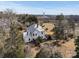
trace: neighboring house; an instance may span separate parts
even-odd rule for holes
[[[25,32],[24,31],[23,36],[25,43],[28,42],[29,42],[36,39],[36,38],[40,36],[41,37],[44,39],[45,37],[44,29],[39,25],[37,24],[33,24],[31,25],[27,28],[27,32]]]

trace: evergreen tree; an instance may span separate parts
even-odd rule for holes
[[[56,39],[64,39],[64,30],[62,24],[62,20],[64,20],[64,15],[62,13],[61,15],[57,15],[56,18],[57,22],[58,20],[58,25],[54,28],[55,36]]]

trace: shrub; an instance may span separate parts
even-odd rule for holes
[[[36,42],[41,43],[43,42],[43,39],[40,37],[39,36],[36,40]]]
[[[45,40],[40,37],[38,37],[35,41],[34,39],[35,46],[40,46],[40,43],[45,42],[43,41]]]
[[[77,45],[76,50],[75,50],[77,53],[77,55],[72,58],[79,58],[79,35],[76,40],[75,38],[75,45]]]

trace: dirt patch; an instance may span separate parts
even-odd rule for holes
[[[62,45],[60,46],[54,46],[53,42],[56,42],[53,40],[49,40],[51,41],[44,42],[40,44],[40,47],[32,47],[29,45],[26,46],[31,47],[27,50],[26,48],[27,52],[29,50],[28,54],[29,53],[32,55],[27,56],[32,58],[37,57],[38,54],[39,58],[42,58],[40,57],[44,58],[57,57],[61,58],[59,57],[66,58],[70,58],[76,55],[75,48],[75,46],[74,39],[72,39],[68,41],[60,44]],[[61,42],[63,42],[62,40]],[[55,55],[56,53],[56,57]],[[40,51],[41,51],[41,52],[40,53]],[[26,53],[26,55],[27,55],[27,54]],[[43,55],[44,55],[44,56],[43,57]]]

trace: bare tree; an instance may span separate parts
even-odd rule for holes
[[[20,47],[20,45],[22,45],[23,44],[23,41],[22,41],[22,34],[21,33],[18,36],[19,30],[18,30],[18,24],[20,24],[18,23],[18,17],[16,16],[16,13],[14,13],[11,9],[7,9],[6,11],[4,11],[4,14],[5,14],[7,20],[9,20],[10,25],[9,23],[10,31],[9,30],[10,38],[9,38],[9,41],[7,42],[7,45],[9,45],[8,48],[7,52],[6,52],[4,57],[23,57],[24,55],[22,55],[24,53],[20,51],[24,49]],[[18,48],[19,46],[20,48]],[[21,44],[19,45],[19,44]],[[20,52],[21,52],[21,53]],[[19,53],[19,54],[18,54]],[[22,53],[22,54],[21,53]],[[7,56],[6,56],[7,55]]]

